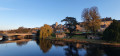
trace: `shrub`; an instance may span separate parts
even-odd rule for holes
[[[120,22],[119,22],[115,20],[114,19],[112,24],[111,22],[111,24],[108,28],[107,27],[103,33],[103,39],[109,41],[111,41],[120,42]]]

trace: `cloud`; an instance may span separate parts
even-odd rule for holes
[[[0,7],[0,10],[14,10],[16,9],[6,8]]]

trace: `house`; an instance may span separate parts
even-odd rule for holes
[[[113,21],[111,17],[105,17],[107,18],[102,18],[101,20],[100,29],[97,31],[104,31]]]
[[[76,24],[76,31],[85,32],[85,29],[83,25],[84,22],[79,22],[77,26]]]
[[[61,24],[58,24],[57,22],[51,26],[53,29],[54,34],[55,32],[56,38],[61,38],[66,37],[66,36],[65,32],[64,34],[65,26]]]
[[[100,28],[98,31],[104,31],[113,21],[111,17],[105,17],[107,18],[103,18],[101,19]],[[84,27],[84,22],[79,22],[78,26],[77,24],[76,27],[77,32],[78,31],[85,32],[86,31]],[[120,20],[118,20],[119,21],[120,23]]]
[[[66,34],[64,33],[56,33],[56,38],[62,38],[66,37]]]

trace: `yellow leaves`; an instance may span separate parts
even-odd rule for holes
[[[50,36],[52,34],[53,30],[49,25],[45,24],[44,26],[40,28],[40,38],[42,38]]]
[[[82,17],[84,21],[84,26],[87,31],[88,31],[88,30],[93,32],[97,31],[100,27],[100,21],[101,23],[100,16],[98,10],[98,8],[96,7],[90,7],[92,8],[87,8],[83,10]]]
[[[84,21],[84,26],[86,30],[89,30],[92,31],[90,30],[95,31],[100,28],[100,24],[101,20],[99,19],[92,19],[91,21],[85,22]]]

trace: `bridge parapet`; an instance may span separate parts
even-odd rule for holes
[[[4,34],[0,34],[2,36],[12,36],[19,35],[23,36],[28,35],[34,35],[36,34],[28,33],[8,33]]]

